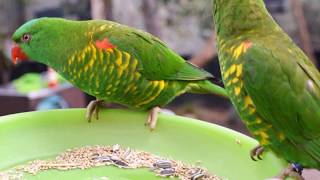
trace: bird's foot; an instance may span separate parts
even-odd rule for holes
[[[158,118],[158,114],[161,109],[162,108],[156,107],[155,107],[151,109],[148,116],[147,120],[145,124],[146,126],[148,125],[150,129],[150,130],[154,130],[156,126]]]
[[[261,146],[259,145],[257,146],[253,149],[251,150],[250,155],[251,159],[255,161],[260,160],[262,160],[261,154],[262,155],[264,151],[264,148]]]
[[[276,177],[275,177],[267,180],[284,180],[288,177],[290,177],[296,180],[304,180],[303,176],[302,175],[303,167],[301,165],[294,163],[292,164],[291,164],[285,169]]]
[[[92,116],[96,116],[95,117],[98,121],[99,117],[99,111],[101,104],[102,106],[103,100],[94,100],[92,101],[88,104],[86,113],[86,117],[89,123],[90,121],[91,123]]]

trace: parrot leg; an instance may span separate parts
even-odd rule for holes
[[[277,177],[269,179],[272,180],[284,180],[288,177],[290,177],[296,180],[304,180],[304,179],[301,174],[302,174],[302,172],[303,168],[298,164],[292,163],[294,164],[290,164],[286,169],[284,169]]]
[[[259,160],[262,160],[261,154],[262,155],[264,151],[264,148],[261,146],[259,145],[257,146],[253,149],[251,150],[250,155],[250,156],[252,160],[257,161],[257,157]]]
[[[91,123],[91,121],[93,114],[98,121],[99,118],[99,114],[98,116],[100,107],[102,105],[103,101],[104,100],[94,100],[90,102],[88,106],[87,105],[86,117],[89,123],[90,121]]]
[[[155,129],[158,117],[158,114],[161,109],[162,108],[156,107],[155,107],[150,110],[146,123],[144,124],[149,126],[151,130],[154,130]]]

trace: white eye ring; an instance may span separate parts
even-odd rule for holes
[[[27,34],[23,34],[22,38],[21,38],[23,42],[29,42],[31,39],[31,35],[26,33]]]

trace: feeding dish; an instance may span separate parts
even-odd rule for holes
[[[200,166],[208,169],[210,173],[215,174],[222,178],[232,180],[251,180],[263,179],[277,175],[286,164],[270,152],[264,154],[262,161],[252,161],[249,156],[250,150],[257,145],[256,141],[249,137],[229,129],[202,121],[184,117],[172,115],[160,114],[156,129],[152,132],[144,124],[148,113],[134,111],[114,109],[108,109],[100,111],[100,119],[88,123],[85,119],[85,109],[66,109],[64,110],[55,110],[23,113],[0,117],[0,171],[7,170],[16,166],[25,164],[30,161],[41,159],[48,159],[53,158],[67,149],[92,145],[110,145],[119,144],[120,146],[145,151],[164,157],[170,158],[192,164],[200,161]],[[81,170],[60,171],[54,170],[43,171],[35,175],[24,175],[28,179],[99,179],[99,177],[107,177],[111,180],[140,179],[163,179],[146,169],[122,169],[110,166],[104,166]]]

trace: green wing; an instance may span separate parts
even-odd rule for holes
[[[320,88],[319,83],[320,77],[319,73],[315,67],[309,63],[306,63],[307,57],[293,45],[292,48],[297,50],[290,51],[287,47],[276,46],[278,47],[267,48],[261,44],[255,44],[243,55],[244,67],[244,86],[247,92],[251,97],[257,109],[257,112],[277,130],[284,133],[287,139],[298,148],[302,149],[313,158],[320,162]]]
[[[106,37],[119,49],[128,53],[136,58],[139,62],[139,69],[142,74],[148,79],[153,80],[201,80],[210,78],[214,77],[211,74],[187,62],[182,58],[170,49],[162,42],[158,39],[150,34],[130,27],[107,21],[108,23],[113,25],[111,29],[103,32],[97,32],[96,39],[102,39]]]

